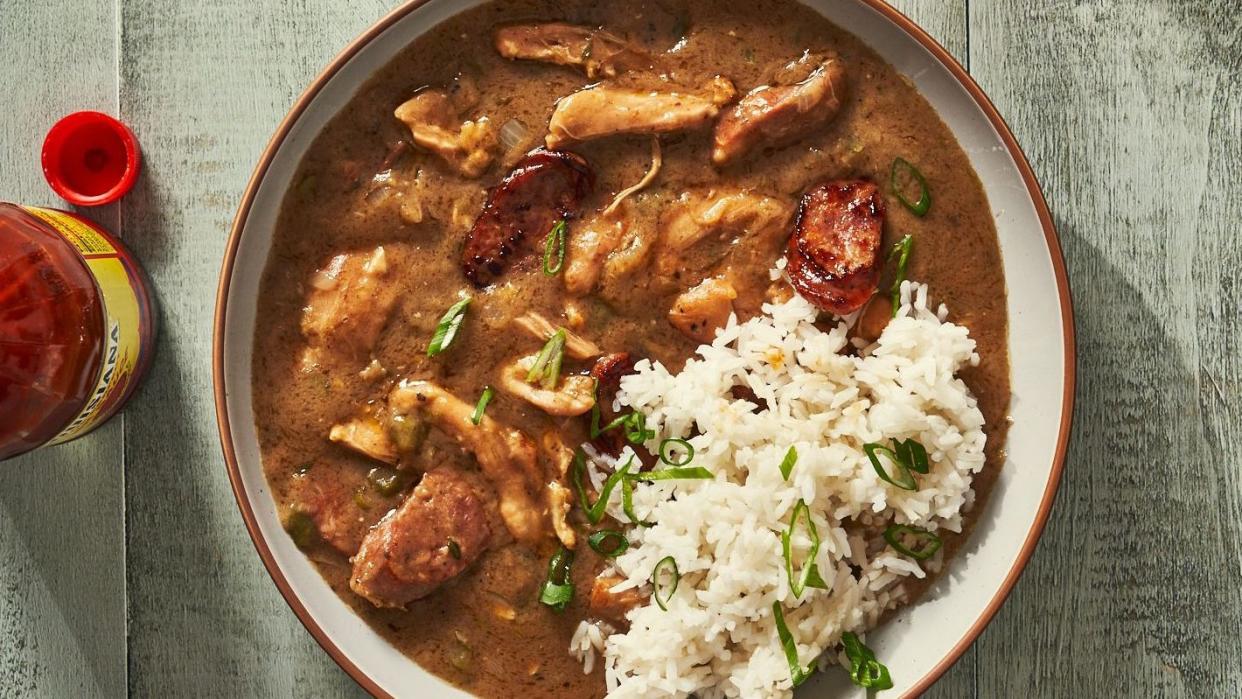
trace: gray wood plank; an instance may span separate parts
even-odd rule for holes
[[[146,178],[125,201],[124,216],[134,244],[161,293],[163,329],[158,362],[145,388],[148,398],[132,408],[126,427],[130,641],[130,692],[137,696],[333,696],[362,693],[304,631],[264,571],[243,526],[226,477],[215,426],[209,359],[215,288],[228,229],[245,184],[271,133],[301,90],[340,48],[388,9],[390,2],[312,3],[256,3],[246,0],[204,3],[122,0],[121,110],[142,141],[147,160]]]
[[[981,696],[1010,696],[1016,688],[1035,696],[1241,696],[1240,635],[1242,628],[1242,472],[1239,468],[1242,403],[1239,399],[1242,242],[1237,223],[1242,215],[1242,147],[1242,30],[1235,2],[1147,0],[1042,3],[992,0],[971,3],[971,51],[975,75],[1011,123],[1040,177],[1065,245],[1077,309],[1080,377],[1075,437],[1057,507],[1040,549],[1007,605],[977,645]]]
[[[125,690],[124,519],[122,441],[122,418],[116,418],[103,428],[73,443],[29,454],[0,464],[0,696],[120,696]],[[0,124],[0,200],[67,208],[45,184],[38,159],[43,134],[59,116],[82,108],[116,113],[115,20],[113,4],[52,0],[38,3],[0,3],[0,33],[4,47],[0,70],[5,115]],[[82,212],[120,234],[114,206]]]

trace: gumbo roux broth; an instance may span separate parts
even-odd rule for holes
[[[602,28],[658,55],[669,82],[692,86],[723,74],[743,95],[807,51],[836,54],[848,70],[849,91],[836,118],[785,148],[759,148],[723,169],[711,166],[711,126],[661,136],[662,168],[653,182],[626,203],[623,213],[657,225],[659,215],[683,194],[724,186],[756,191],[796,203],[801,193],[822,180],[862,177],[880,184],[887,204],[883,251],[907,233],[915,240],[909,271],[977,342],[981,363],[963,374],[988,422],[988,465],[974,485],[983,498],[1000,465],[1009,397],[1005,287],[992,215],[976,174],[946,126],[912,86],[868,48],[806,7],[784,0],[723,4],[697,0],[621,3],[513,1],[469,9],[418,39],[361,89],[311,146],[281,210],[275,242],[262,285],[254,366],[255,407],[266,475],[283,514],[303,510],[307,482],[337,501],[335,511],[363,532],[402,500],[421,472],[441,465],[475,471],[475,458],[433,428],[415,463],[401,463],[397,492],[383,493],[367,477],[380,463],[326,438],[332,426],[380,408],[399,379],[428,379],[472,405],[501,365],[539,350],[542,341],[513,327],[514,319],[533,309],[609,351],[654,359],[676,371],[698,344],[668,323],[667,313],[677,296],[720,265],[730,242],[709,242],[686,251],[676,275],[662,274],[652,260],[624,280],[606,280],[585,297],[568,294],[560,277],[541,273],[542,236],[531,259],[517,262],[486,290],[471,287],[461,271],[461,247],[488,194],[524,154],[541,143],[557,100],[596,81],[571,67],[502,58],[493,45],[493,28],[517,22],[556,21]],[[574,627],[591,612],[582,592],[559,614],[537,600],[554,540],[538,550],[512,542],[492,548],[463,573],[405,608],[378,608],[350,590],[350,556],[313,535],[294,531],[326,579],[365,621],[423,667],[479,696],[603,696],[600,667],[588,676],[566,651]],[[302,319],[319,272],[339,252],[367,253],[382,244],[390,271],[381,282],[396,290],[396,301],[375,343],[361,360],[307,365]],[[393,147],[411,136],[393,110],[425,86],[447,89],[466,120],[486,116],[494,126],[518,124],[496,147],[496,160],[478,177],[463,176],[423,148]],[[651,135],[601,138],[568,146],[590,164],[597,181],[567,229],[570,241],[587,218],[644,175],[651,162]],[[588,440],[586,417],[557,417],[500,390],[485,414],[536,439],[551,431],[571,446]],[[890,166],[898,156],[916,164],[930,186],[934,202],[925,217],[914,216],[888,190]],[[755,289],[742,289],[734,305],[743,316],[756,311],[768,290],[768,271],[782,252],[731,257],[737,275],[755,280]],[[441,316],[465,290],[474,298],[450,350],[429,358],[426,349]],[[604,562],[587,546],[581,525],[573,573],[577,591],[587,591]],[[590,368],[590,363],[566,358],[566,374]]]

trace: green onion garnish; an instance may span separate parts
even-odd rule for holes
[[[447,541],[447,548],[450,555],[455,559],[460,560],[462,556],[462,552],[459,544],[454,539],[450,538]]]
[[[851,667],[849,674],[852,681],[855,685],[867,689],[883,690],[892,688],[893,684],[887,667],[878,661],[872,651],[858,639],[856,635],[850,632],[844,632],[841,638],[847,657],[850,661]]]
[[[621,426],[628,441],[633,444],[641,444],[655,436],[655,431],[645,428],[645,415],[636,411],[619,416],[603,427],[599,425],[601,417],[597,401],[591,412],[590,437],[595,440],[599,435]]]
[[[877,474],[883,480],[899,488],[912,491],[917,490],[917,482],[912,473],[926,474],[930,470],[927,453],[922,444],[911,438],[903,441],[891,440],[892,448],[886,447],[878,443],[867,443],[862,446]],[[891,475],[885,469],[877,455],[881,453],[888,457],[895,467]]]
[[[892,548],[904,555],[920,560],[926,560],[935,554],[941,547],[943,542],[936,534],[925,529],[903,524],[892,524],[884,531],[883,536]],[[907,547],[903,541],[908,538],[913,538],[915,548]]]
[[[817,567],[816,558],[821,544],[817,529],[810,515],[809,509],[804,500],[800,499],[794,508],[789,527],[782,534],[781,538],[783,555],[790,588],[795,598],[799,598],[806,587],[821,589],[828,589],[827,583],[822,579]],[[801,572],[796,577],[793,569],[792,550],[792,536],[801,519],[805,519],[805,524],[811,544]]]
[[[454,339],[463,320],[467,306],[472,301],[471,297],[466,297],[451,306],[440,319],[427,350],[427,356],[434,356],[447,349]]]
[[[541,387],[546,390],[553,389],[559,379],[567,333],[565,329],[559,329],[546,343],[538,355],[535,362],[527,374],[526,381],[532,383],[539,381]]]
[[[662,610],[667,611],[667,605],[677,588],[680,577],[675,559],[671,556],[667,556],[659,561],[653,569],[650,581],[653,586],[653,596],[657,604]]]
[[[558,611],[563,611],[573,597],[574,591],[574,586],[571,580],[570,570],[574,557],[573,552],[562,546],[550,559],[547,578],[542,584],[540,590],[540,602]]]
[[[890,177],[890,187],[892,192],[908,210],[917,216],[921,217],[925,215],[931,206],[931,194],[926,180],[921,172],[914,166],[903,158],[899,157],[893,161]],[[918,184],[918,198],[912,201],[905,195],[911,184]]]
[[[626,551],[629,545],[628,541],[623,533],[615,530],[602,530],[591,534],[588,538],[588,543],[594,551],[607,558],[612,558],[620,555]]]
[[[484,416],[485,409],[492,398],[494,394],[494,389],[490,386],[485,386],[481,395],[471,416],[471,422],[476,426],[480,424]]]
[[[779,468],[784,480],[788,480],[797,461],[798,455],[795,447],[791,445],[779,466]]]
[[[593,524],[599,523],[604,517],[608,501],[618,482],[623,482],[623,494],[625,487],[625,477],[633,463],[632,458],[623,466],[607,478],[602,485],[598,500],[593,504],[589,502],[584,483],[585,463],[585,457],[580,449],[575,453],[572,465],[572,476],[574,484],[578,491],[580,504],[589,521]]]
[[[799,660],[795,641],[786,624],[780,602],[773,602],[773,613],[779,639],[785,654],[790,670],[793,686],[798,687],[810,677],[814,670],[814,663],[804,669],[801,665]]]
[[[889,255],[889,261],[896,259],[894,276],[890,291],[890,295],[892,311],[892,317],[896,317],[900,304],[900,294],[901,284],[905,280],[908,261],[912,248],[913,240],[912,235],[906,235],[897,243],[893,247]]]
[[[693,458],[695,451],[693,447],[687,440],[679,438],[669,438],[664,440],[660,443],[658,451],[660,460],[664,463],[671,466],[683,466],[689,463]],[[684,457],[679,460],[674,460],[673,449],[675,447],[684,452]]]
[[[623,477],[621,482],[622,496],[622,504],[623,512],[632,524],[645,527],[653,526],[652,522],[640,520],[633,509],[633,500],[632,502],[633,491],[632,478],[628,477]]]
[[[690,479],[709,480],[714,478],[714,474],[703,467],[674,467],[653,471],[635,473],[629,476],[629,480],[653,482],[663,480]]]
[[[566,219],[560,219],[553,227],[546,238],[543,262],[543,273],[548,276],[554,276],[561,271],[565,256]]]

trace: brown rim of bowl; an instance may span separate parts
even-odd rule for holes
[[[948,670],[979,636],[1007,598],[1033,554],[1051,512],[1064,468],[1074,408],[1076,376],[1076,350],[1072,300],[1063,254],[1047,203],[1022,149],[999,112],[969,74],[935,39],[902,13],[880,0],[859,0],[888,19],[927,49],[963,86],[999,134],[1022,177],[1043,229],[1058,289],[1064,341],[1064,387],[1061,418],[1052,469],[1035,518],[1015,562],[983,612],[944,658],[910,688],[905,697],[918,697]],[[213,338],[213,385],[218,428],[231,486],[250,536],[263,563],[288,605],[327,654],[372,696],[390,699],[392,695],[383,690],[336,646],[294,593],[258,528],[257,521],[243,488],[230,428],[224,382],[224,328],[229,287],[240,238],[258,187],[292,126],[325,85],[360,50],[401,19],[431,0],[410,0],[377,21],[336,56],[302,94],[274,133],[247,185],[231,228],[217,293]]]

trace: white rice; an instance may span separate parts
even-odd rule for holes
[[[780,601],[804,667],[835,647],[843,632],[871,629],[882,613],[907,599],[902,583],[940,568],[940,554],[922,563],[896,553],[873,533],[866,540],[848,521],[881,529],[886,522],[907,523],[930,530],[959,531],[972,497],[971,478],[984,464],[983,416],[957,371],[979,361],[966,328],[947,322],[945,309],[929,310],[926,286],[904,282],[899,312],[875,343],[847,356],[847,319],[826,333],[813,326],[818,311],[801,297],[763,308],[763,315],[742,324],[732,321],[677,374],[645,359],[622,382],[616,405],[643,411],[656,435],[646,446],[654,451],[665,437],[688,438],[695,448],[694,465],[710,469],[716,480],[683,480],[636,484],[633,500],[637,516],[656,525],[631,528],[629,550],[615,561],[615,572],[626,579],[613,589],[646,588],[655,564],[671,554],[682,576],[666,612],[652,602],[630,611],[628,633],[582,623],[569,650],[590,670],[602,652],[609,697],[778,697],[792,694],[790,671],[775,630],[771,604]],[[829,590],[807,588],[797,600],[789,589],[779,540],[800,497],[806,501],[822,542],[816,562]],[[919,476],[916,492],[891,487],[877,476],[861,445],[893,439],[918,439],[928,451],[932,472]],[[768,405],[756,415],[753,404],[732,398],[731,387],[747,386]],[[789,446],[797,446],[798,460],[787,483],[778,468]],[[793,547],[799,563],[811,545],[801,527]],[[626,522],[615,494],[609,512]]]

